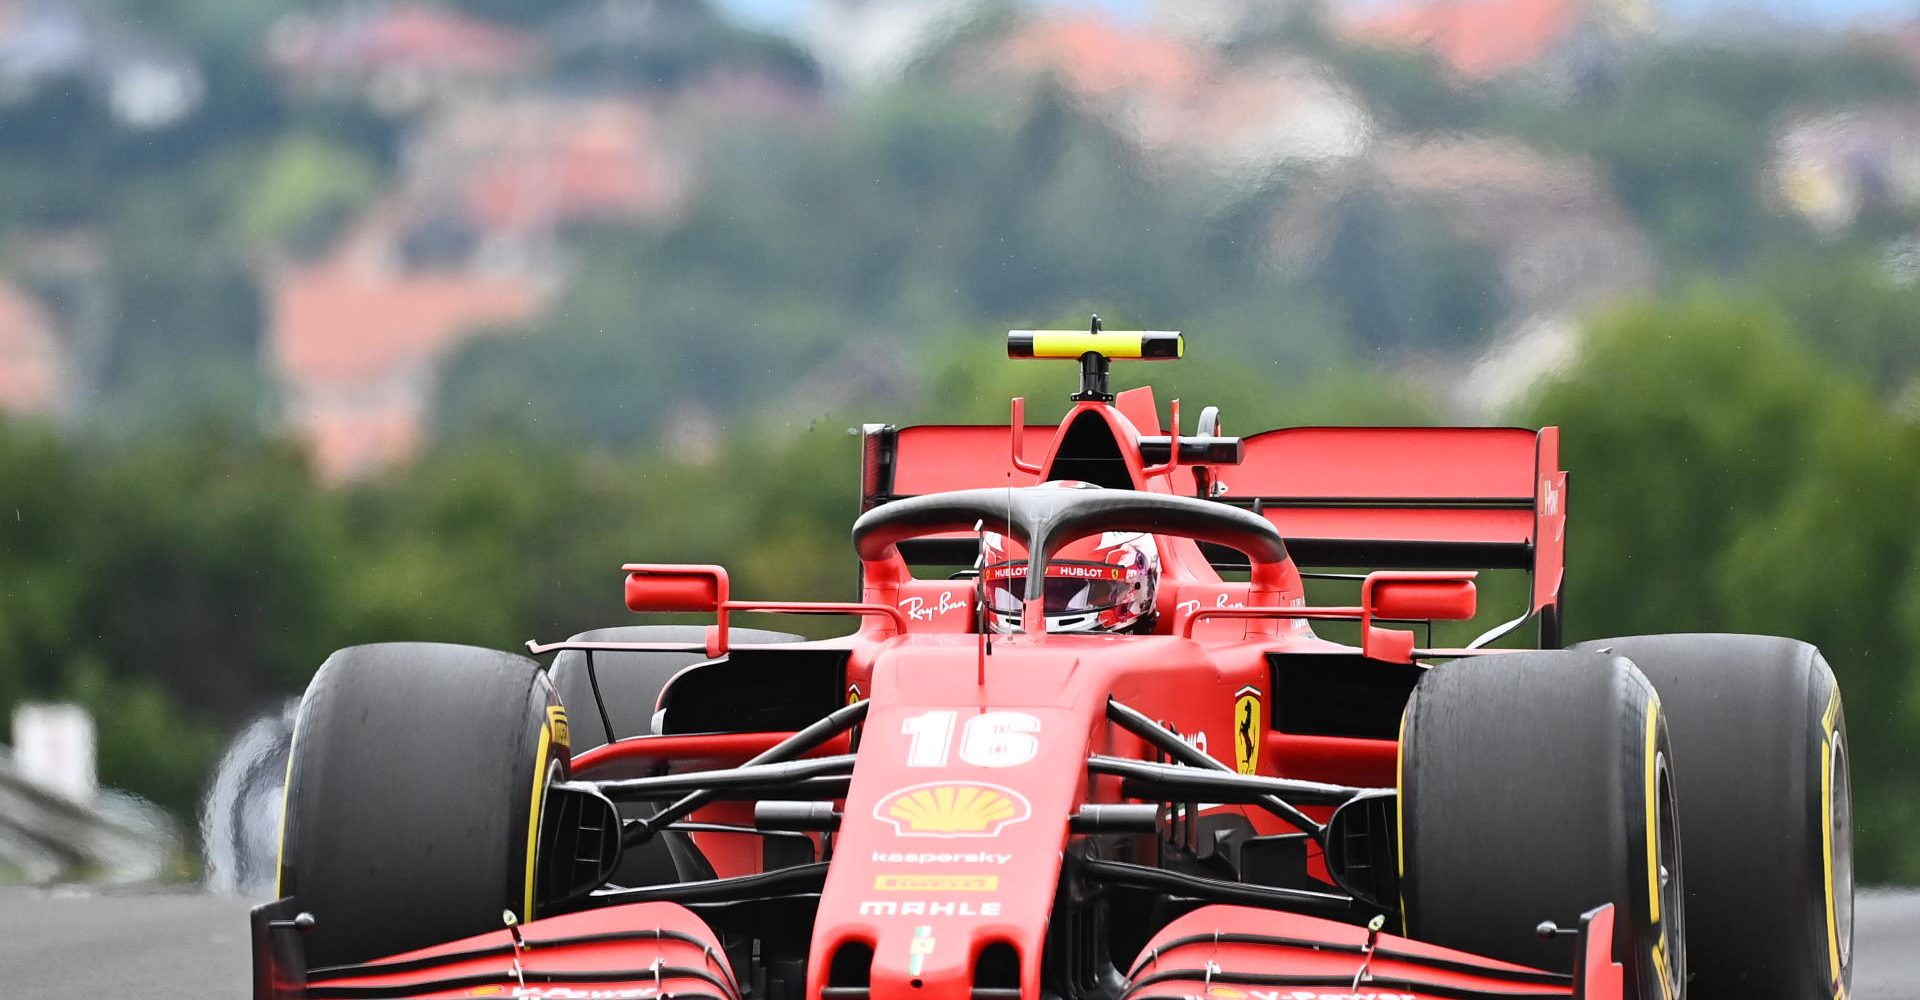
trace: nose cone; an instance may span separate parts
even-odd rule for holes
[[[855,776],[816,924],[813,969],[828,971],[823,987],[867,987],[869,997],[970,1000],[976,987],[1017,988],[1025,977],[1038,983],[1038,961],[1059,875],[1070,800],[1078,794],[1072,767],[1054,770],[1054,777],[1013,787],[1004,774],[976,777],[977,769],[949,766],[935,780],[896,784],[925,774],[886,769]],[[880,741],[863,742],[860,757],[886,759]],[[868,722],[876,733],[891,720],[878,709]]]
[[[1018,948],[1008,940],[1013,928],[1004,925],[1004,904],[984,897],[977,900],[926,901],[924,915],[913,900],[900,908],[916,911],[882,920],[869,971],[870,996],[909,998],[948,998],[969,1000],[976,986],[1018,987]],[[998,948],[1015,961],[999,963],[991,982],[982,982],[982,958],[990,948]],[[982,877],[982,886],[994,876]]]
[[[894,671],[884,659],[875,666],[874,693],[816,921],[809,961],[809,995],[834,997],[834,989],[863,990],[865,1000],[971,1000],[977,987],[1038,992],[1040,955],[1053,908],[1070,817],[1084,794],[1091,710],[1038,684],[1057,685],[1070,663],[1053,663],[1059,654],[1010,646],[997,651],[986,688],[977,685],[973,643],[917,649],[913,661]]]

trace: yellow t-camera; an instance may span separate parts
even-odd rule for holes
[[[1078,360],[1088,352],[1110,359],[1157,360],[1178,360],[1184,352],[1183,335],[1178,331],[1013,330],[1008,333],[1007,343],[1008,357],[1014,359],[1049,359]]]

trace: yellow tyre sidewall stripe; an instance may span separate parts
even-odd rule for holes
[[[1822,736],[1819,753],[1821,772],[1821,829],[1826,935],[1829,963],[1830,981],[1838,997],[1846,996],[1838,935],[1833,836],[1834,832],[1833,771],[1835,746],[1838,739],[1836,731],[1840,705],[1837,687],[1831,694],[1821,722]]]
[[[1660,719],[1661,705],[1657,694],[1651,694],[1646,708],[1643,762],[1644,774],[1646,859],[1649,870],[1649,924],[1657,926],[1661,920],[1658,839],[1657,768],[1658,760],[1658,728]]]
[[[1399,891],[1399,901],[1403,933],[1406,929],[1407,908],[1404,893],[1406,878],[1406,848],[1405,825],[1406,801],[1405,769],[1406,755],[1406,728],[1411,709],[1410,705],[1403,713],[1400,725],[1396,758],[1395,797],[1396,811],[1396,862]]]
[[[524,922],[534,919],[535,887],[539,839],[550,758],[555,740],[556,713],[562,741],[567,740],[564,712],[556,706],[550,706],[539,728],[538,743],[532,778],[525,860],[524,897],[520,920]]]
[[[1668,937],[1662,924],[1659,849],[1658,767],[1660,759],[1658,740],[1661,718],[1661,704],[1657,694],[1650,690],[1645,712],[1645,729],[1643,754],[1645,810],[1644,814],[1646,861],[1648,872],[1648,924],[1657,933],[1651,949],[1651,959],[1663,997],[1672,1000],[1670,957],[1667,952]]]
[[[289,746],[289,755],[283,782],[280,827],[276,856],[275,881],[275,898],[282,898],[286,895],[285,874],[286,845],[288,840],[290,795],[295,762],[298,758],[299,720],[304,714],[304,704],[296,714]]]

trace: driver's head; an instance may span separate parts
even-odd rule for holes
[[[1160,564],[1156,542],[1149,533],[1109,533],[1079,538],[1059,550],[1045,568],[1044,606],[1048,633],[1114,633],[1145,632],[1152,627]],[[1016,540],[991,532],[984,532],[982,574],[990,628],[1001,633],[1021,632],[1029,551]],[[1099,487],[1074,481],[1057,481],[1043,484],[1050,487],[1095,489]]]

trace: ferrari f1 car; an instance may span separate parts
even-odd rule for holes
[[[1086,332],[1016,331],[1011,355],[1079,361],[1081,384],[1058,427],[1028,426],[1018,399],[1009,426],[866,426],[853,545],[862,573],[857,602],[743,601],[719,566],[628,564],[625,601],[633,611],[713,615],[714,624],[611,627],[514,654],[451,645],[387,644],[341,649],[316,674],[300,708],[286,792],[277,896],[252,914],[256,1000],[493,997],[563,1000],[1285,1000],[1841,998],[1849,988],[1853,888],[1846,728],[1834,676],[1817,649],[1789,639],[1705,633],[1561,643],[1567,487],[1555,429],[1306,427],[1229,437],[1210,407],[1190,435],[1145,390],[1109,391],[1109,360],[1178,357],[1179,334]],[[1432,624],[1473,618],[1478,570],[1524,571],[1529,585],[1516,619],[1456,648],[1434,648]],[[852,634],[820,641],[733,625],[747,611],[852,616]],[[1345,578],[1351,603],[1310,605],[1306,580]],[[1091,539],[1125,558],[1068,559]],[[1328,620],[1357,631],[1351,645],[1315,633]],[[1156,566],[1139,575],[1140,539],[1150,539]]]

